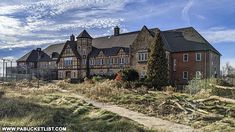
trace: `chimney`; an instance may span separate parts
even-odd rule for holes
[[[75,41],[75,36],[72,34],[70,37],[70,41]]]
[[[120,34],[120,29],[117,25],[114,29],[114,36],[116,36]]]
[[[40,52],[41,50],[41,48],[37,48],[36,51]]]

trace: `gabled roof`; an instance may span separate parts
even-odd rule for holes
[[[83,30],[78,36],[77,38],[92,38],[88,33],[86,30]]]
[[[81,57],[77,50],[77,46],[76,41],[66,41],[66,42],[57,60],[57,64],[62,56],[63,52],[64,52],[66,47],[69,45],[69,46],[74,54],[79,60]]]
[[[50,56],[45,53],[46,52],[40,51],[39,50],[39,54],[37,50],[33,50],[31,51],[16,61],[19,62],[31,62],[46,61],[50,61],[51,60]]]
[[[170,50],[173,52],[191,51],[209,50],[213,51],[218,54],[221,55],[211,44],[207,41],[192,27],[186,27],[188,28],[175,29],[173,30],[161,31],[162,37],[165,44],[165,45],[169,45]]]
[[[63,48],[65,43],[61,43],[59,44],[53,44],[48,46],[47,48],[43,49],[43,53],[44,52],[49,55],[52,55],[53,52],[58,52],[56,53],[60,54]]]

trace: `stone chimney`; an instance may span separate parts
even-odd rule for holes
[[[114,29],[114,36],[116,36],[120,34],[120,29],[117,25]]]
[[[70,37],[70,41],[75,41],[75,36],[72,34]]]

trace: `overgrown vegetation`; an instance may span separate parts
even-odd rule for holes
[[[166,55],[165,51],[163,47],[164,45],[161,39],[160,34],[159,32],[157,36],[155,36],[154,40],[151,45],[150,50],[151,48],[150,53],[147,64],[147,77],[149,82],[151,82],[152,86],[157,89],[161,91],[163,86],[167,86],[169,81],[168,80],[168,69]]]
[[[61,93],[55,90],[52,91],[48,86],[42,87],[41,85],[40,89],[33,88],[29,89],[22,88],[20,89],[13,89],[7,86],[6,86],[0,90],[0,91],[4,91],[5,95],[0,99],[0,126],[63,126],[67,127],[67,131],[71,131],[72,132],[77,131],[81,132],[94,131],[108,132],[113,131],[147,131],[143,127],[128,119],[124,118],[112,113],[98,109],[87,103],[77,98],[65,93]],[[63,81],[62,83],[52,84],[54,88],[59,89],[64,88],[69,89],[65,86],[66,82]]]
[[[234,122],[235,116],[233,113],[235,113],[235,103],[224,102],[215,98],[211,98],[207,100],[207,98],[213,95],[213,92],[208,92],[202,87],[201,87],[201,91],[197,91],[193,93],[196,90],[192,89],[191,94],[183,93],[176,93],[174,87],[166,87],[164,92],[158,91],[152,91],[144,90],[144,87],[140,87],[136,89],[124,89],[125,84],[119,81],[107,80],[102,81],[93,83],[88,82],[72,86],[76,91],[88,97],[99,101],[106,102],[111,102],[127,108],[133,110],[153,116],[159,117],[176,122],[192,126],[192,127],[207,131],[214,131],[213,125],[217,124],[216,131],[231,131],[235,130]],[[207,86],[213,87],[208,82]],[[202,86],[202,83],[198,87]],[[210,82],[213,83],[212,79]],[[205,93],[202,92],[204,89]],[[224,127],[226,123],[226,128]]]
[[[235,98],[235,88],[225,87],[220,87],[223,86],[230,86],[232,85],[228,85],[224,80],[213,78],[209,79],[194,79],[189,82],[189,85],[186,86],[185,92],[191,94],[189,95],[194,95],[199,98],[205,98],[210,96],[211,95],[215,95],[223,97],[234,98]]]
[[[70,84],[66,81],[60,81],[53,84],[46,84],[38,89],[33,87],[29,89],[28,87],[24,88],[17,87],[13,89],[10,84],[6,84],[4,89],[0,89],[3,93],[0,99],[0,125],[34,125],[38,126],[47,124],[54,125],[64,125],[71,131],[77,130],[82,131],[108,130],[111,131],[144,131],[143,127],[137,127],[135,123],[119,116],[108,112],[107,118],[105,116],[107,113],[100,110],[72,96],[72,93],[77,93],[98,101],[111,103],[119,105],[123,107],[149,115],[184,124],[197,128],[203,131],[235,131],[235,104],[233,99],[223,98],[218,96],[227,97],[234,97],[234,93],[230,96],[228,93],[219,91],[215,92],[218,86],[224,83],[215,79],[201,80],[192,80],[184,93],[177,93],[174,87],[169,86],[164,87],[164,91],[149,91],[149,89],[142,85],[137,85],[138,82],[109,80],[95,76],[93,79],[84,79],[84,82],[79,84]],[[231,87],[224,87],[220,86],[223,90],[230,89],[235,90]],[[64,93],[60,93],[61,90],[68,91]],[[14,84],[14,86],[19,86],[19,84]],[[221,95],[217,96],[219,92]],[[28,124],[29,120],[32,122]]]

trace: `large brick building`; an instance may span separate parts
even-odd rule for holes
[[[150,45],[153,40],[155,35],[160,34],[162,42],[164,43],[164,47],[168,61],[169,76],[172,83],[181,84],[186,84],[189,79],[195,78],[206,78],[219,76],[220,70],[220,58],[221,54],[192,27],[171,30],[161,31],[157,28],[149,29],[145,26],[139,31],[124,33],[119,32],[119,27],[115,27],[113,35],[95,38],[92,38],[86,30],[80,33],[75,39],[75,35],[71,35],[69,40],[64,44],[52,45],[42,51],[49,53],[48,66],[52,58],[52,53],[57,53],[56,60],[58,76],[59,79],[68,78],[84,78],[87,74],[92,75],[109,75],[114,74],[123,69],[128,68],[133,68],[137,70],[142,78],[146,75],[148,54],[150,51]],[[25,62],[18,60],[18,65],[23,62]],[[57,50],[53,51],[53,49],[61,49]]]

